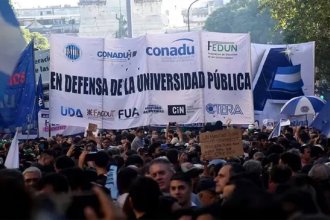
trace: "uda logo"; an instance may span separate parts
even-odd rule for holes
[[[63,116],[74,117],[78,117],[83,118],[83,115],[80,109],[73,109],[75,108],[61,106],[61,115]]]
[[[68,44],[65,48],[65,56],[70,60],[74,61],[78,60],[81,56],[81,50],[77,45],[73,44]]]

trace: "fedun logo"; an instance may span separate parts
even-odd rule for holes
[[[68,107],[61,106],[61,115],[65,116],[74,117],[81,117],[81,118],[83,117],[82,113],[80,109],[76,109]]]
[[[212,41],[208,41],[208,51],[215,52],[237,52],[238,49],[236,44],[230,42]]]
[[[79,47],[77,45],[73,44],[70,44],[66,46],[65,50],[65,54],[67,58],[73,61],[75,61],[79,59],[81,55],[81,51]]]
[[[185,43],[184,43],[179,47],[147,47],[146,50],[147,55],[152,56],[167,56],[171,57],[176,56],[184,56],[191,55],[195,54],[195,50],[194,46],[190,46]],[[185,41],[193,42],[193,40],[188,38],[182,38],[174,41],[172,43],[176,42]]]
[[[243,113],[239,105],[227,104],[212,104],[210,103],[206,105],[206,111],[210,114],[230,115],[234,115],[239,114],[243,115]]]

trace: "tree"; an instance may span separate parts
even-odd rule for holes
[[[330,79],[330,59],[327,57],[330,50],[330,17],[328,11],[330,7],[330,0],[312,0],[314,1],[306,0],[261,0],[262,4],[262,7],[267,7],[271,8],[271,14],[274,19],[278,20],[277,28],[284,29],[284,41],[287,43],[299,43],[309,41],[316,41],[316,56],[315,56],[317,71],[316,78]]]
[[[279,30],[275,31],[276,22],[271,17],[269,10],[265,9],[264,10],[260,10],[259,0],[232,0],[231,2],[213,12],[207,19],[205,24],[204,29],[208,31],[220,32],[233,33],[245,33],[249,32],[251,36],[251,41],[255,43],[272,43],[277,44],[282,43],[282,38],[281,34]]]
[[[35,43],[35,48],[37,49],[41,49],[41,50],[45,49],[49,49],[49,43],[46,37],[37,32],[31,32],[27,29],[22,29],[23,36],[26,42],[29,43],[34,37]]]

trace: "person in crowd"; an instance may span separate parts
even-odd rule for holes
[[[170,187],[170,182],[172,177],[175,172],[172,164],[165,158],[157,158],[153,160],[152,160],[150,164],[149,165],[149,173],[150,177],[158,183],[160,189],[165,195],[169,195]]]
[[[125,202],[127,198],[130,187],[132,183],[138,177],[138,173],[135,169],[129,168],[121,168],[123,169],[119,170],[117,177],[117,184],[119,195],[117,199],[117,204],[118,202],[119,207],[123,208]]]
[[[38,167],[42,172],[43,173],[47,173],[54,172],[54,156],[52,151],[51,150],[47,150],[47,151],[42,152],[39,157],[37,163],[32,164],[32,166]]]
[[[222,194],[223,192],[224,187],[226,186],[230,179],[230,178],[235,177],[239,175],[243,175],[245,174],[245,170],[242,165],[241,165],[237,163],[229,163],[225,165],[219,170],[219,171],[217,176],[214,179],[214,180],[216,184],[216,191],[218,194]]]
[[[193,203],[191,198],[192,190],[192,183],[190,178],[187,174],[180,172],[174,174],[171,178],[170,185],[170,195],[175,198],[183,209],[187,209],[192,207],[196,207],[196,204]]]
[[[219,198],[215,190],[215,183],[212,177],[203,177],[198,181],[196,189],[202,207],[206,207],[216,203],[218,202]]]
[[[55,160],[54,168],[57,173],[64,169],[71,168],[75,166],[75,164],[73,160],[69,157],[65,155],[64,155],[57,157]]]
[[[132,142],[131,145],[131,149],[136,151],[140,148],[143,148],[144,146],[144,142],[143,138],[144,134],[144,129],[140,127],[135,130],[135,137]]]
[[[129,191],[128,200],[133,210],[134,215],[136,219],[156,219],[157,214],[157,210],[159,206],[159,197],[161,196],[161,192],[159,186],[155,181],[150,178],[141,176],[136,179],[132,184]]]
[[[27,167],[23,172],[23,174],[25,185],[29,190],[33,191],[37,190],[37,185],[41,178],[42,178],[42,174],[40,169],[36,167]]]

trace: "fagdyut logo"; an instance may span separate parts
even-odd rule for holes
[[[130,50],[126,51],[97,51],[97,57],[102,59],[105,60],[117,61],[122,62],[127,61],[136,56],[137,55],[137,51],[133,51]]]
[[[147,47],[146,50],[147,55],[152,56],[171,57],[185,56],[194,55],[195,53],[195,47],[192,45],[189,46],[190,42],[194,42],[195,41],[189,38],[181,38],[176,40],[175,40],[171,43],[175,43],[177,46],[177,44],[182,42],[183,43],[179,46],[163,47]]]
[[[73,61],[74,61],[78,60],[81,56],[81,50],[77,45],[73,44],[68,44],[65,48],[65,56],[69,59]]]
[[[144,114],[151,113],[164,113],[164,112],[163,108],[159,105],[153,105],[151,104],[146,107],[145,108],[143,112]]]
[[[168,105],[168,115],[186,115],[186,106],[184,105]]]
[[[74,108],[61,106],[61,115],[64,116],[74,117],[78,117],[82,118],[83,116],[83,115],[80,109],[76,109]]]
[[[105,120],[114,120],[115,118],[115,110],[106,111],[102,110],[94,109],[87,109],[87,117],[90,119],[94,119],[101,118]]]
[[[206,111],[210,114],[228,115],[236,115],[238,114],[243,115],[243,113],[239,105],[238,104],[232,105],[234,104],[210,104],[210,103],[206,105]]]
[[[131,108],[127,109],[122,109],[118,111],[118,118],[122,120],[134,118],[138,118],[140,115],[137,109],[135,108]]]

